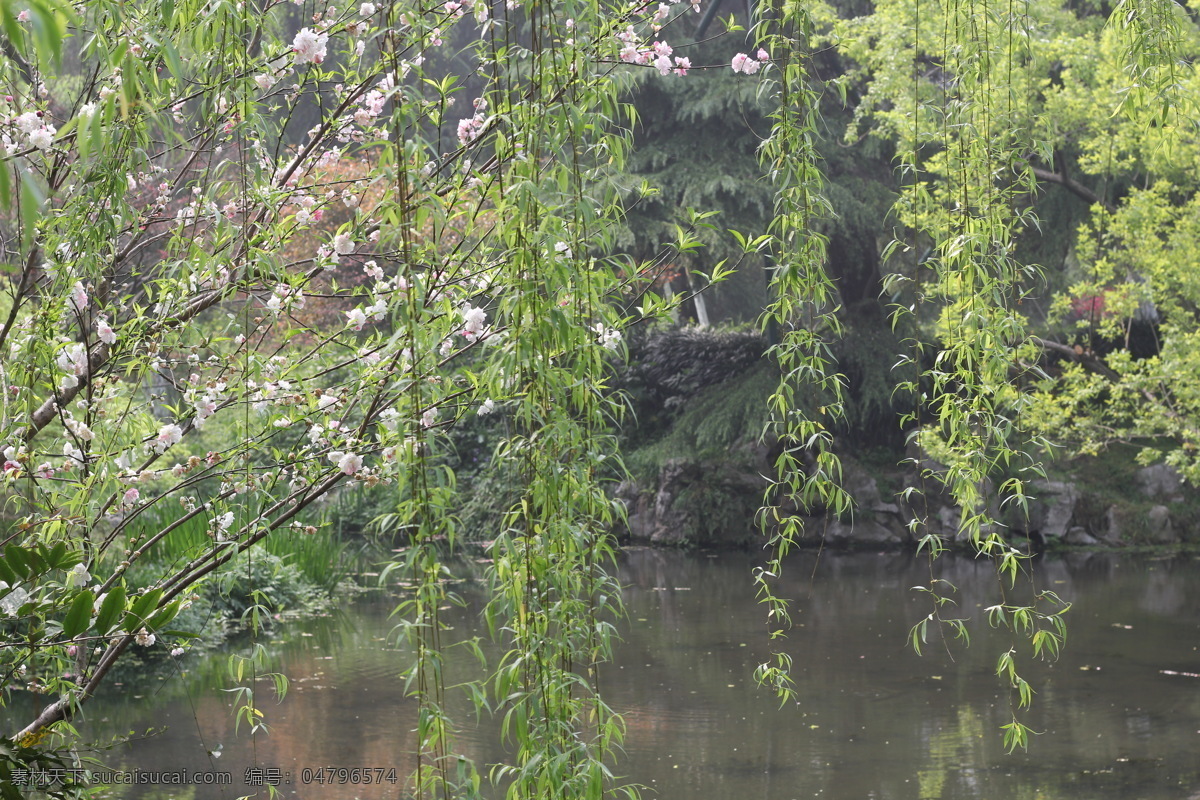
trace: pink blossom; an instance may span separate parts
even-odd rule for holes
[[[675,57],[674,61],[676,66],[675,73],[681,76],[686,76],[688,71],[691,67],[690,59],[686,57]]]
[[[161,453],[171,446],[179,442],[182,438],[183,432],[179,425],[172,424],[168,424],[161,427],[152,445],[153,448],[156,452]]]
[[[57,356],[57,365],[64,371],[74,376],[81,376],[86,374],[88,366],[88,355],[86,349],[82,343],[74,342],[66,346]]]
[[[89,298],[85,287],[80,281],[76,281],[72,289],[70,299],[72,304],[77,311],[82,313],[88,307]]]
[[[330,459],[336,463],[338,469],[343,473],[351,476],[358,472],[363,466],[363,456],[350,452],[334,452],[329,455]]]
[[[195,410],[196,414],[195,418],[197,427],[202,426],[205,420],[214,414],[217,409],[217,404],[215,399],[207,394],[195,402]]]
[[[106,319],[100,318],[96,324],[98,338],[103,342],[107,344],[114,344],[116,340],[116,334]]]
[[[292,45],[296,64],[312,63],[317,64],[322,63],[326,55],[328,34],[315,32],[308,28],[304,28],[296,34]]]
[[[137,503],[140,497],[140,491],[135,487],[129,489],[124,493],[122,502],[124,506],[131,506]]]
[[[748,75],[757,73],[762,65],[760,62],[743,53],[737,53],[731,61],[731,67],[734,72],[741,72]]]
[[[459,121],[457,128],[457,136],[460,144],[468,144],[476,139],[483,130],[486,119],[482,114],[477,112],[474,116]]]

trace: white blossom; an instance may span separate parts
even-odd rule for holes
[[[29,593],[23,588],[17,587],[11,590],[7,595],[0,599],[0,611],[6,616],[15,616],[19,608],[29,601],[30,597]],[[8,588],[6,583],[0,582],[0,592]]]
[[[596,333],[600,343],[605,348],[611,350],[616,350],[620,345],[622,338],[621,332],[613,328],[609,328],[600,323],[598,323],[591,328]]]
[[[57,132],[55,126],[46,125],[32,132],[28,135],[30,145],[40,150],[48,150],[52,145]]]
[[[90,441],[94,439],[94,432],[85,424],[70,416],[65,415],[69,412],[64,412],[64,424],[68,431],[77,438],[84,441]]]
[[[27,134],[31,133],[35,130],[42,126],[42,117],[36,112],[27,112],[18,116],[14,121],[20,131]]]
[[[464,327],[460,334],[472,342],[484,333],[484,327],[486,323],[487,315],[485,310],[479,307],[465,306],[460,312],[464,321]]]
[[[67,586],[74,588],[84,587],[91,578],[86,566],[81,563],[71,568],[68,572],[66,578]]]

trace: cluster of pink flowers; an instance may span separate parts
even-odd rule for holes
[[[308,63],[321,64],[326,58],[328,34],[315,32],[308,28],[304,28],[296,34],[292,46],[296,65]]]
[[[481,110],[476,110],[475,115],[466,119],[458,120],[458,144],[471,144],[484,130],[484,126],[487,125],[487,118]]]
[[[112,344],[116,343],[116,334],[106,318],[100,317],[96,322],[96,329],[98,337],[103,343]]]
[[[173,445],[178,443],[183,438],[183,432],[179,425],[172,424],[168,424],[161,427],[157,435],[151,442],[151,449],[155,452],[160,454]]]
[[[757,58],[754,58],[744,53],[739,53],[735,55],[731,61],[731,67],[734,72],[740,72],[748,75],[757,73],[762,66],[769,61],[769,55],[764,49],[759,49],[756,54]]]
[[[68,388],[77,385],[79,377],[88,373],[88,352],[86,347],[83,343],[71,342],[59,352],[56,359],[57,366],[68,375],[64,380],[64,386]]]
[[[3,471],[6,477],[13,478],[19,477],[23,469],[21,464],[19,458],[24,455],[23,448],[20,450],[14,447],[10,446],[4,449],[4,456]]]
[[[622,46],[619,56],[622,61],[643,66],[652,65],[664,76],[673,72],[678,75],[685,76],[691,67],[690,58],[675,56],[672,60],[673,48],[665,41],[655,41],[647,48],[642,48],[640,38],[631,25],[616,35]]]
[[[341,472],[349,476],[356,474],[363,466],[363,456],[352,452],[333,451],[328,456],[330,461],[334,463]]]

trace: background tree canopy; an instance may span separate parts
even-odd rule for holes
[[[483,775],[453,755],[453,725],[445,716],[441,608],[451,600],[446,553],[466,538],[486,541],[492,599],[483,614],[506,654],[463,683],[479,707],[502,716],[514,755],[490,773],[514,797],[635,795],[608,771],[623,728],[596,689],[621,605],[609,567],[617,505],[605,490],[624,473],[614,436],[626,406],[610,382],[630,328],[671,318],[758,320],[768,337],[774,374],[764,435],[777,446],[776,479],[760,513],[774,557],[757,572],[771,636],[787,629],[789,605],[770,591],[808,509],[849,510],[835,442],[896,416],[961,507],[960,533],[1014,581],[1022,556],[1000,536],[990,508],[1022,505],[1052,438],[1083,451],[1134,440],[1197,480],[1196,186],[1196,8],[1165,0],[1120,3],[996,2],[761,3],[752,19],[716,21],[705,43],[690,40],[700,4],[521,0],[331,4],[179,0],[162,3],[1,2],[3,272],[0,276],[0,408],[6,525],[0,569],[0,697],[35,689],[48,705],[0,744],[0,776],[72,758],[70,719],[129,650],[171,642],[172,658],[185,651],[189,632],[171,627],[205,588],[236,567],[251,576],[282,536],[314,536],[330,498],[369,491],[385,498],[384,524],[406,547],[385,572],[404,574],[412,589],[396,612],[416,656],[403,675],[421,707],[415,794],[477,796]],[[1006,744],[1023,747],[1029,733],[1016,715],[1032,699],[1020,659],[1056,655],[1064,636],[1061,600],[1042,590],[1025,603],[1003,596],[988,615],[1013,636],[996,669],[1014,697]],[[459,516],[462,430],[491,421],[487,473],[504,491],[487,530],[467,530]],[[945,591],[933,585],[931,615],[911,633],[917,647],[944,618]],[[787,659],[781,652],[758,677],[788,697]],[[255,728],[263,716],[249,682],[240,690],[239,719]],[[251,582],[244,614],[253,626],[270,607]]]

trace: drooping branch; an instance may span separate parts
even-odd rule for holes
[[[1031,164],[1031,171],[1038,180],[1060,185],[1081,199],[1092,205],[1100,205],[1108,211],[1116,210],[1113,205],[1086,186],[1080,183],[1068,174],[1064,160],[1060,152],[1056,151],[1054,155],[1054,170],[1048,170]]]
[[[1044,350],[1061,355],[1095,373],[1115,383],[1121,381],[1121,375],[1109,367],[1102,358],[1090,350],[1079,346],[1073,346],[1044,339],[1034,336],[1031,340]]]

